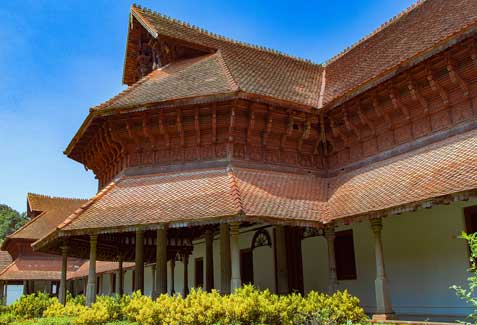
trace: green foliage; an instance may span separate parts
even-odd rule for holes
[[[285,324],[340,324],[364,322],[366,318],[357,298],[350,295],[345,291],[329,295],[310,292],[305,298],[297,293],[281,296],[271,293],[267,290],[261,291],[250,285],[246,285],[242,288],[238,289],[232,294],[222,296],[215,290],[209,293],[201,290],[192,290],[187,297],[162,295],[155,300],[136,291],[132,296],[115,297],[99,296],[94,304],[90,307],[84,307],[84,296],[73,298],[69,294],[65,306],[61,305],[56,298],[46,299],[43,294],[26,296],[20,299],[20,303],[25,304],[21,308],[16,304],[13,309],[18,319],[31,319],[40,316],[40,309],[45,318],[34,322],[45,324],[62,324],[89,325],[104,324],[119,325],[135,323],[147,325],[160,324],[181,324],[185,325],[206,324],[234,325],[243,324],[268,324],[272,325]]]
[[[11,324],[16,320],[16,318],[12,313],[8,313],[8,312],[0,315],[0,325],[4,325]]]
[[[48,294],[39,292],[40,293],[36,293],[28,295],[24,295],[14,303],[10,307],[12,314],[19,318],[29,319],[42,317],[44,312],[49,306],[55,302],[56,298],[50,298]]]
[[[457,296],[472,306],[473,310],[467,317],[467,321],[464,323],[471,324],[477,324],[477,296],[476,292],[477,284],[477,266],[476,262],[477,258],[477,233],[467,234],[463,232],[460,237],[461,238],[467,241],[470,249],[470,266],[469,270],[470,275],[467,279],[467,288],[462,287],[464,286],[454,285],[450,287],[455,291]]]
[[[21,213],[4,204],[0,204],[0,242],[3,241],[6,236],[19,228],[26,223],[28,219],[25,212]]]

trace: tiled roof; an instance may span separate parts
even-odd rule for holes
[[[320,89],[322,66],[270,50],[235,41],[207,32],[203,30],[153,12],[149,10],[133,6],[130,12],[149,30],[159,38],[163,37],[170,38],[220,51],[223,59],[223,68],[227,69],[238,88],[244,92],[271,97],[310,106],[317,106]]]
[[[266,218],[316,222],[327,213],[322,203],[326,196],[319,185],[320,179],[310,174],[294,174],[238,168],[224,168],[209,170],[200,170],[176,173],[139,176],[124,176],[82,208],[81,212],[73,214],[60,228],[66,231],[93,228],[103,228],[175,222],[195,222],[242,214],[246,216],[258,216]]]
[[[223,67],[221,53],[216,53],[172,63],[160,69],[155,70],[145,77],[115,97],[96,108],[97,109],[112,109],[139,106],[150,103],[155,103],[168,100],[202,96],[235,91],[236,86],[227,74]]]
[[[31,220],[13,233],[7,236],[7,239],[29,239],[36,240],[46,235],[62,222],[72,213],[83,204],[87,201],[82,199],[61,198],[29,193],[28,196],[28,201],[31,209],[35,211],[42,211],[42,213]]]
[[[408,10],[394,18],[367,37],[333,59],[326,66],[326,76],[325,105],[333,100],[351,92],[372,79],[378,77],[415,57],[420,55],[434,48],[444,41],[476,24],[477,20],[476,0],[428,0],[419,2]]]
[[[0,280],[9,280],[13,281],[30,280],[60,280],[61,274],[61,265],[62,261],[61,257],[44,255],[46,256],[23,256],[19,257],[8,266],[0,272]],[[84,261],[74,258],[68,258],[68,272],[75,272]]]
[[[12,258],[10,254],[6,251],[0,250],[0,273],[4,269],[12,262]]]
[[[156,175],[124,176],[112,183],[59,226],[62,231],[81,233],[93,228],[102,229],[164,223],[188,223],[207,222],[215,219],[240,215],[266,221],[301,223],[326,223],[336,219],[367,214],[447,195],[477,189],[477,129],[457,136],[451,137],[423,148],[403,154],[328,178],[321,178],[312,174],[300,174],[234,167],[165,173]]]
[[[371,164],[365,167],[336,176],[330,180],[329,191],[329,205],[331,218],[335,219],[378,211],[449,194],[477,189],[477,130],[468,133],[450,138],[426,147],[379,162]]]
[[[118,262],[96,261],[96,274],[110,273],[114,272],[118,270]],[[80,266],[76,271],[72,272],[68,272],[68,277],[67,275],[68,280],[72,279],[76,279],[80,278],[87,277],[89,272],[89,260]],[[130,269],[135,267],[135,263],[131,262],[123,262],[123,269]]]

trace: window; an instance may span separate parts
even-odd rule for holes
[[[203,270],[204,266],[203,259],[202,257],[200,258],[195,258],[195,286],[196,288],[201,287],[203,287],[204,277],[204,272]]]
[[[240,264],[241,280],[243,284],[253,284],[253,254],[251,249],[242,249],[240,252]]]
[[[335,251],[336,271],[338,280],[353,280],[357,278],[356,271],[354,248],[353,235],[352,230],[342,231],[336,232],[336,236],[334,242],[335,247]]]
[[[473,206],[464,209],[466,232],[470,234],[473,233],[477,232],[477,206]]]

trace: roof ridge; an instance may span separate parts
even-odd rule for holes
[[[240,88],[238,84],[234,78],[228,66],[223,58],[222,54],[220,49],[219,49],[216,54],[217,54],[217,58],[219,62],[218,62],[224,71],[226,75],[227,79],[234,90],[240,90]]]
[[[29,192],[27,193],[27,197],[28,199],[31,195],[32,196],[49,199],[57,199],[74,201],[78,201],[82,200],[84,201],[88,199],[82,198],[76,198],[68,197],[54,196],[43,194],[41,194]]]
[[[228,168],[227,166],[227,174],[229,178],[231,188],[231,192],[232,198],[236,207],[238,210],[238,214],[244,214],[244,210],[242,201],[236,178],[233,172],[233,168],[229,166]]]
[[[251,48],[261,51],[280,56],[299,61],[305,63],[317,66],[322,66],[322,64],[314,62],[310,59],[307,59],[296,56],[291,55],[275,49],[249,43],[233,39],[219,34],[213,33],[205,29],[180,20],[171,17],[145,7],[142,7],[134,2],[131,7],[148,13],[166,20],[172,23],[181,25],[182,26],[198,32],[222,41],[226,41],[234,44]]]
[[[428,0],[416,0],[416,2],[389,19],[383,23],[378,27],[371,32],[360,39],[354,43],[344,49],[337,54],[333,56],[322,64],[325,67],[335,61],[342,57],[349,52],[366,41],[385,29],[390,26],[397,22],[403,17],[407,15],[414,10],[423,4]]]

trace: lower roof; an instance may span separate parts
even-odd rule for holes
[[[217,222],[224,220],[256,221],[318,226],[329,222],[366,215],[381,214],[391,209],[415,208],[418,204],[425,205],[435,199],[454,194],[465,195],[476,195],[477,183],[477,130],[471,130],[424,147],[349,171],[343,171],[333,177],[325,178],[309,173],[295,173],[237,167],[229,167],[133,176],[123,176],[110,184],[102,191],[68,218],[52,233],[33,245],[39,247],[58,236],[88,234],[92,231],[105,232],[130,230],[136,226],[153,228],[163,224],[178,227]]]
[[[44,255],[46,256],[21,256],[16,259],[0,272],[0,280],[5,281],[41,280],[59,281],[61,277],[61,269],[62,261],[61,257]],[[80,265],[84,263],[84,260],[73,258],[68,258],[68,272],[74,272],[79,269]]]

